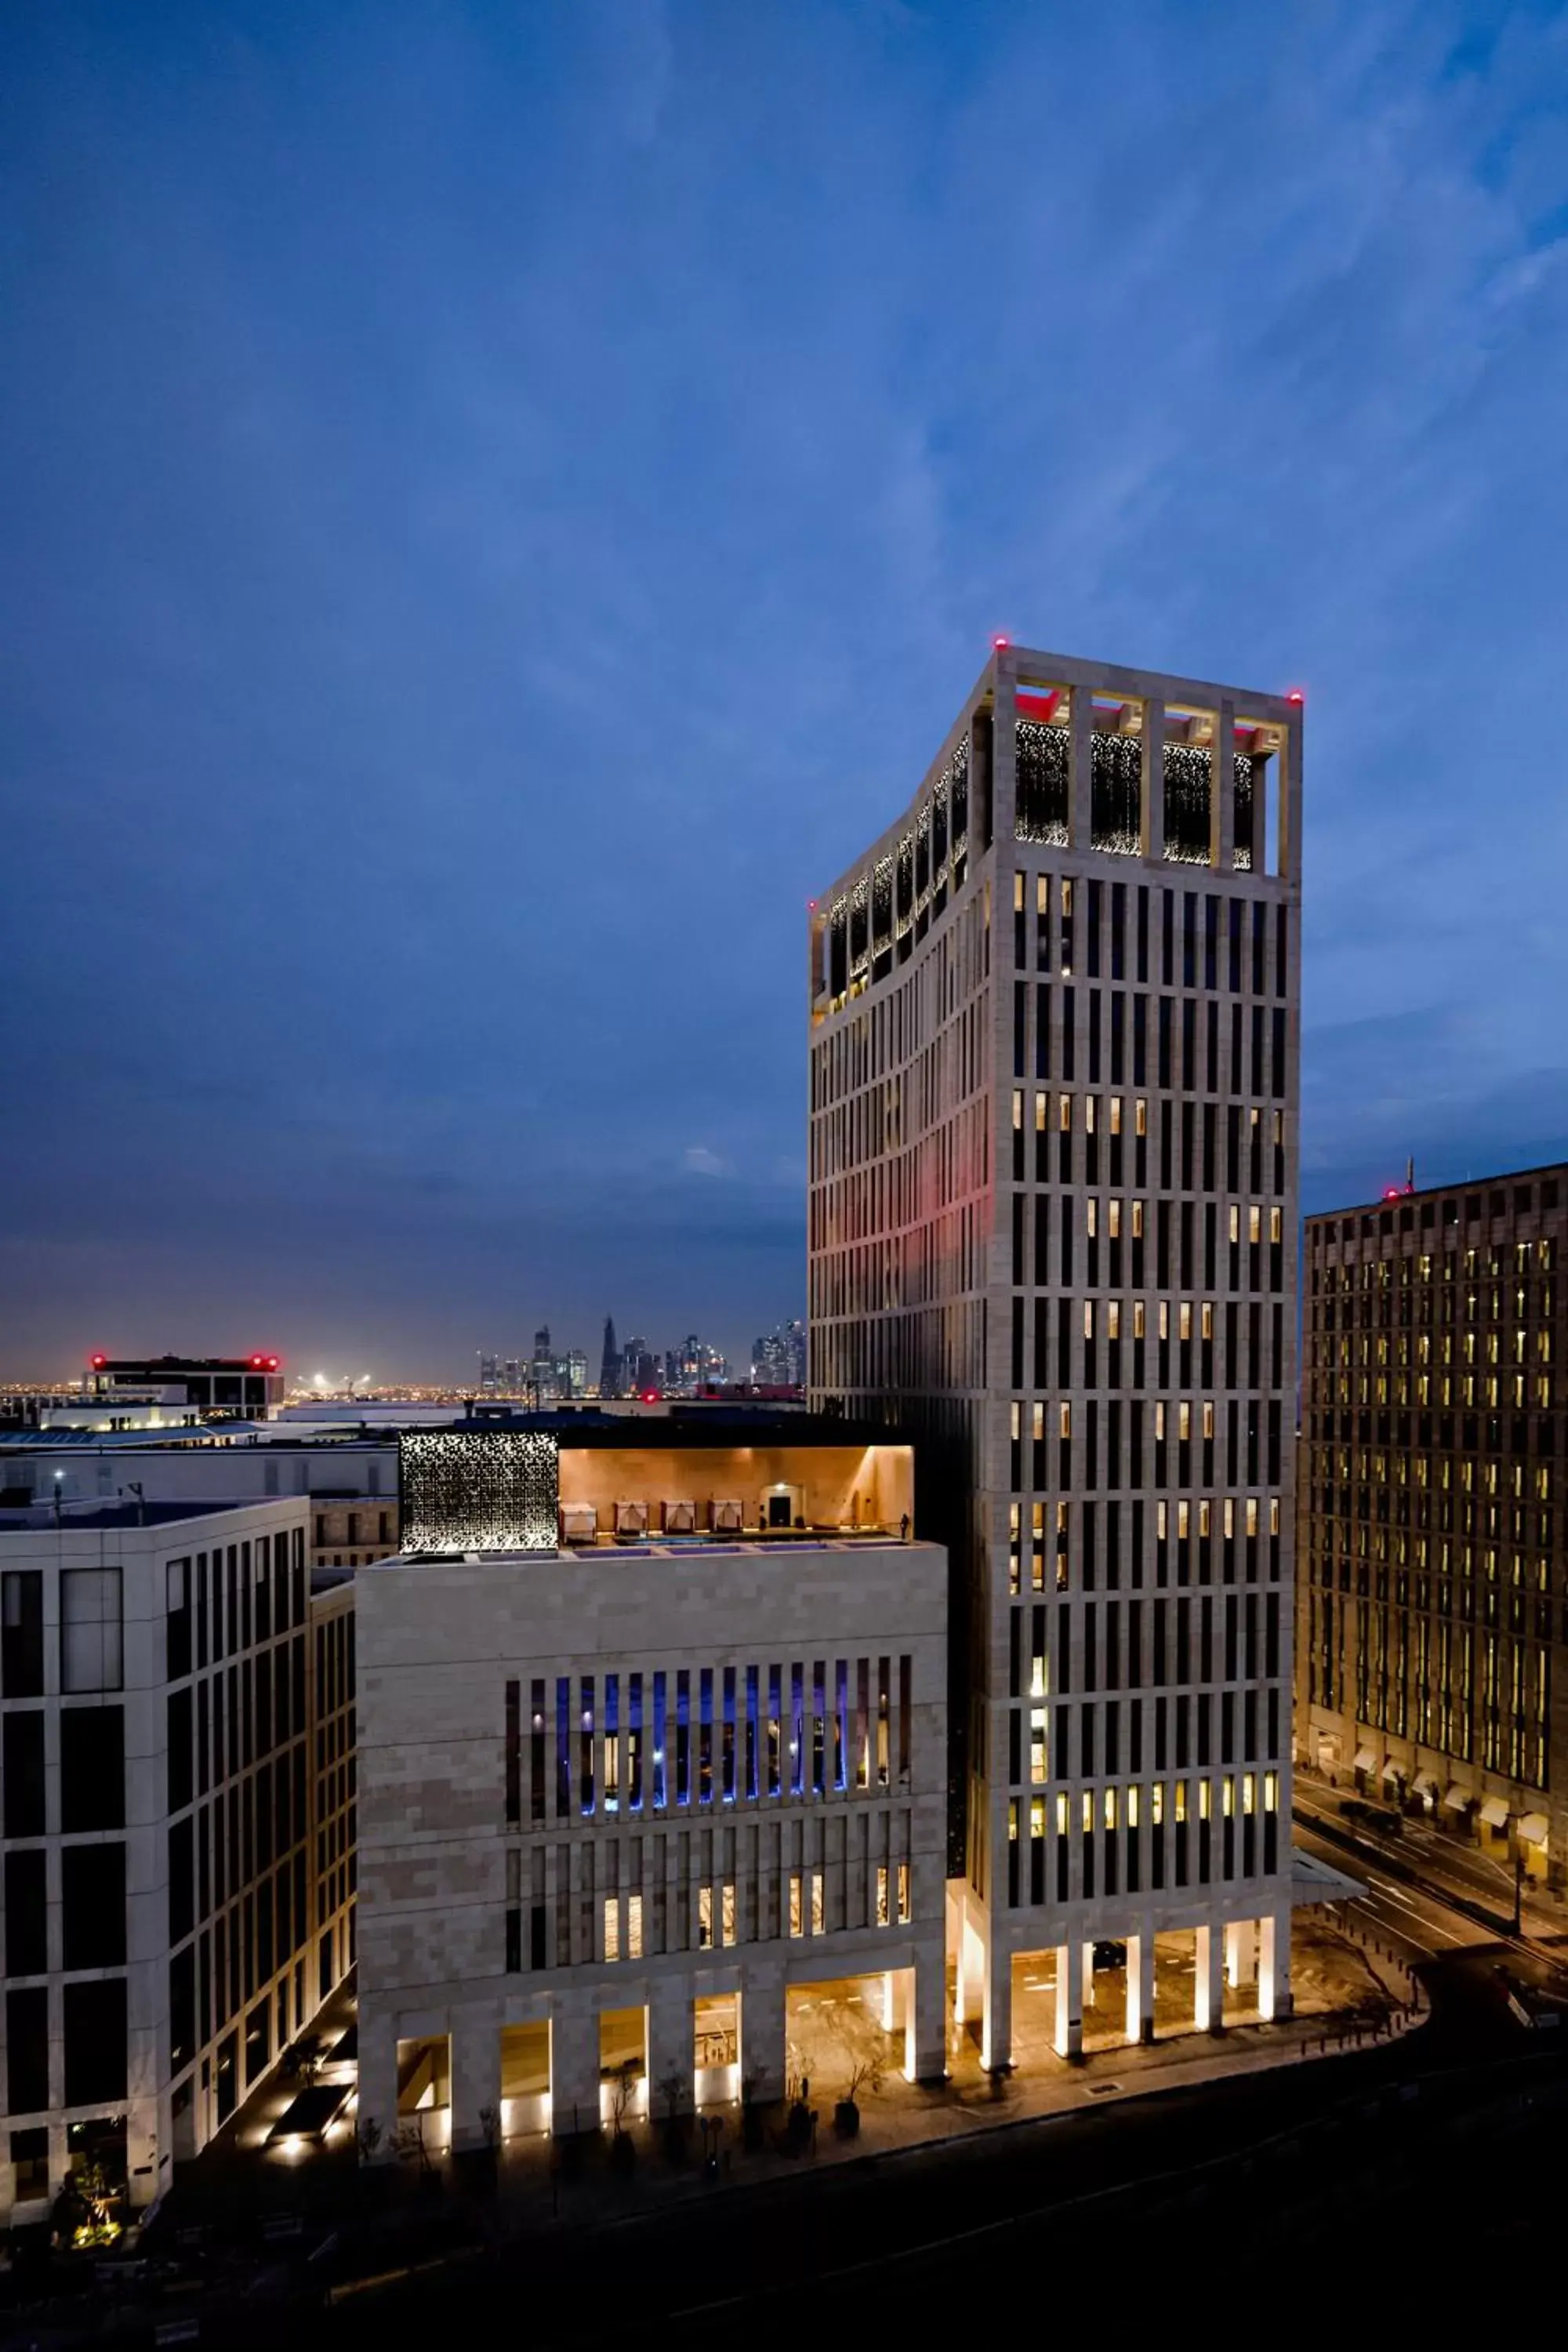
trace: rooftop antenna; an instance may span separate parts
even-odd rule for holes
[[[128,1482],[123,1491],[135,1496],[137,1505],[137,1526],[145,1527],[145,1507],[144,1486],[142,1482]]]
[[[1414,1158],[1412,1154],[1407,1160],[1406,1192],[1411,1194],[1415,1192]]]

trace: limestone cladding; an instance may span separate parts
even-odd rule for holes
[[[429,2095],[437,2136],[472,2142],[504,2111],[504,2128],[598,2124],[609,2018],[641,2014],[640,2105],[651,2083],[678,2105],[784,2090],[788,1987],[873,1972],[888,1980],[886,2023],[902,2017],[906,2071],[924,2076],[942,2071],[946,1555],[937,1546],[824,1544],[659,1554],[531,1554],[441,1563],[384,1562],[358,1575],[360,2113],[386,2132],[419,2101],[418,2044],[441,2046]],[[548,2089],[502,2087],[503,2034],[548,2029]],[[700,2003],[718,2002],[719,2024],[699,2050]]]

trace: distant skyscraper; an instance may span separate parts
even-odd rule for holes
[[[565,1393],[572,1397],[582,1397],[586,1391],[588,1377],[588,1360],[584,1352],[580,1349],[571,1349],[564,1360],[566,1375]]]
[[[493,1394],[498,1387],[498,1358],[493,1354],[487,1354],[480,1351],[478,1358],[479,1372],[479,1383],[481,1393]]]
[[[505,1389],[510,1392],[515,1393],[521,1386],[521,1370],[520,1359],[507,1359],[503,1367]]]
[[[556,1393],[555,1368],[551,1348],[551,1339],[548,1326],[536,1329],[531,1370],[531,1378],[537,1400],[542,1402]]]
[[[599,1388],[600,1397],[612,1398],[620,1396],[622,1388],[622,1369],[613,1318],[605,1317],[603,1352]]]
[[[804,1385],[805,1368],[805,1332],[804,1323],[796,1319],[777,1327],[771,1334],[759,1337],[752,1346],[750,1374],[755,1382],[772,1386]]]

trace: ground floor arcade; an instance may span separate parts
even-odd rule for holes
[[[384,2009],[369,1993],[362,1997],[359,2028],[359,2110],[362,2141],[371,2154],[392,2155],[414,2135],[427,2153],[536,2133],[574,2134],[647,2117],[778,2101],[809,2080],[828,2099],[848,2095],[854,2083],[900,2074],[910,2081],[939,2079],[944,2073],[946,2021],[942,1948],[935,1943],[896,1967],[865,1968],[866,1954],[845,1953],[831,1975],[808,1954],[777,1966],[612,1978],[504,1998],[453,2001],[437,2011]]]

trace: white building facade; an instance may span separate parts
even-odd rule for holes
[[[348,1964],[348,1936],[328,1937],[329,1969],[321,1960],[309,1745],[312,1685],[305,1504],[296,1500],[233,1508],[149,1504],[0,1517],[0,1734],[3,1743],[5,2140],[0,2149],[0,2210],[17,2221],[40,2219],[73,2168],[93,2162],[140,2208],[167,2187],[174,2161],[196,2153],[305,2024]],[[352,1605],[352,1588],[324,1604],[333,1615]]]
[[[1250,1981],[1265,2018],[1288,2008],[1301,721],[1300,700],[997,646],[910,810],[813,906],[810,983],[810,1403],[872,1415],[916,1439],[921,1525],[952,1551],[950,1858],[960,2018],[979,2017],[984,2063],[1010,2063],[1015,1972],[1026,1955],[1054,1981],[1056,2048],[1077,2055],[1097,1947],[1124,1966],[1127,2035],[1152,2030],[1156,1937],[1185,1938],[1198,2027],[1220,2024],[1226,1979]]]

